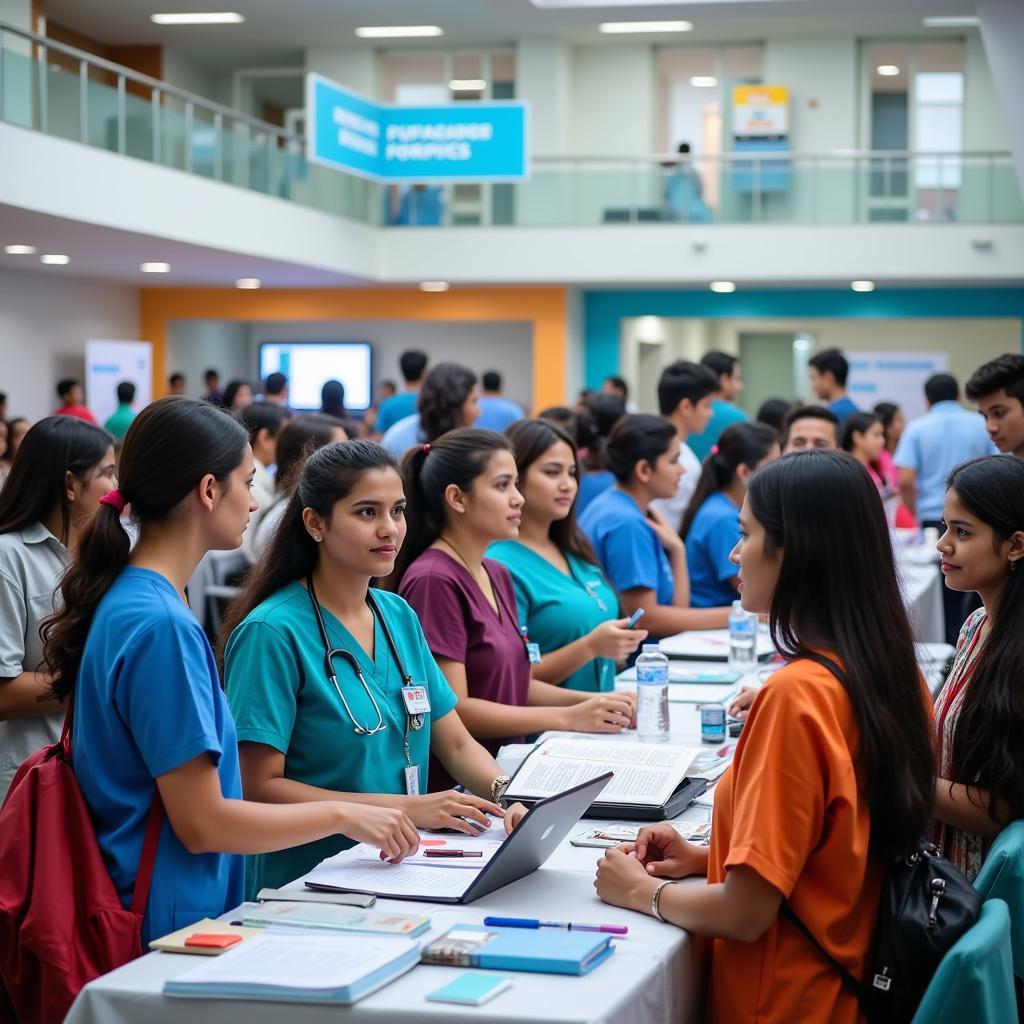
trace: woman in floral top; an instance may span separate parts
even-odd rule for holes
[[[1024,460],[1010,456],[986,456],[961,465],[950,474],[943,515],[945,531],[938,543],[946,587],[961,592],[977,591],[984,606],[969,617],[961,632],[952,671],[936,701],[933,726],[937,760],[934,839],[944,854],[972,881],[978,874],[993,837],[1010,821],[1024,816],[1024,567]]]

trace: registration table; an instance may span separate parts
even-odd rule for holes
[[[586,977],[510,972],[514,986],[484,1006],[467,1008],[426,1001],[424,997],[458,975],[458,968],[419,965],[389,985],[351,1007],[176,998],[162,995],[163,983],[195,966],[198,957],[154,952],[88,985],[79,996],[65,1021],[69,1024],[192,1024],[280,1024],[325,1024],[336,1021],[393,1022],[438,1021],[464,1018],[496,1024],[656,1024],[693,1020],[700,996],[704,951],[704,942],[648,916],[607,906],[598,899],[592,886],[596,864],[603,850],[572,847],[567,838],[541,869],[464,907],[392,900],[378,900],[378,908],[430,915],[433,928],[419,940],[426,943],[457,923],[482,923],[484,916],[536,916],[546,919],[628,924],[630,930],[627,938],[615,941],[616,953]],[[672,743],[699,746],[699,719],[693,705],[672,704]],[[706,801],[688,808],[681,817],[705,821],[711,813]],[[587,820],[570,829],[570,837],[601,823]]]

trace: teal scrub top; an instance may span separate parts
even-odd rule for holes
[[[568,576],[541,556],[519,541],[508,540],[492,544],[487,555],[504,564],[512,576],[521,626],[527,627],[529,640],[539,645],[542,655],[565,646],[587,634],[602,622],[619,617],[618,597],[599,567],[568,553],[564,553],[572,574]],[[612,659],[596,658],[584,665],[566,679],[563,685],[574,690],[597,692],[613,690],[616,667]]]
[[[259,604],[231,634],[225,652],[225,684],[239,740],[269,745],[285,755],[285,778],[340,792],[404,794],[406,760],[404,747],[405,707],[401,694],[402,676],[376,618],[372,662],[344,625],[321,605],[331,647],[342,648],[354,654],[388,727],[373,735],[359,736],[325,672],[325,651],[307,591],[297,580]],[[431,711],[420,730],[409,732],[410,757],[419,770],[420,793],[426,793],[430,745],[430,723],[450,713],[457,700],[430,652],[414,612],[400,596],[375,589],[374,596],[409,675],[428,689]],[[248,857],[246,879],[249,899],[262,887],[278,888],[302,876],[322,860],[352,846],[354,841],[338,835],[283,851]],[[378,724],[377,714],[347,659],[336,655],[333,663],[338,682],[358,723],[368,729]]]

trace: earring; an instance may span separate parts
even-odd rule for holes
[[[313,536],[314,541],[318,543],[322,542],[322,536],[318,534]]]

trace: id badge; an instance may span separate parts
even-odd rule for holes
[[[403,686],[401,691],[407,715],[411,717],[430,714],[431,708],[426,686]]]
[[[532,642],[528,642],[525,644],[529,662],[532,666],[541,663],[541,651],[538,643]]]
[[[419,796],[419,786],[418,765],[408,765],[404,770],[406,796]]]

